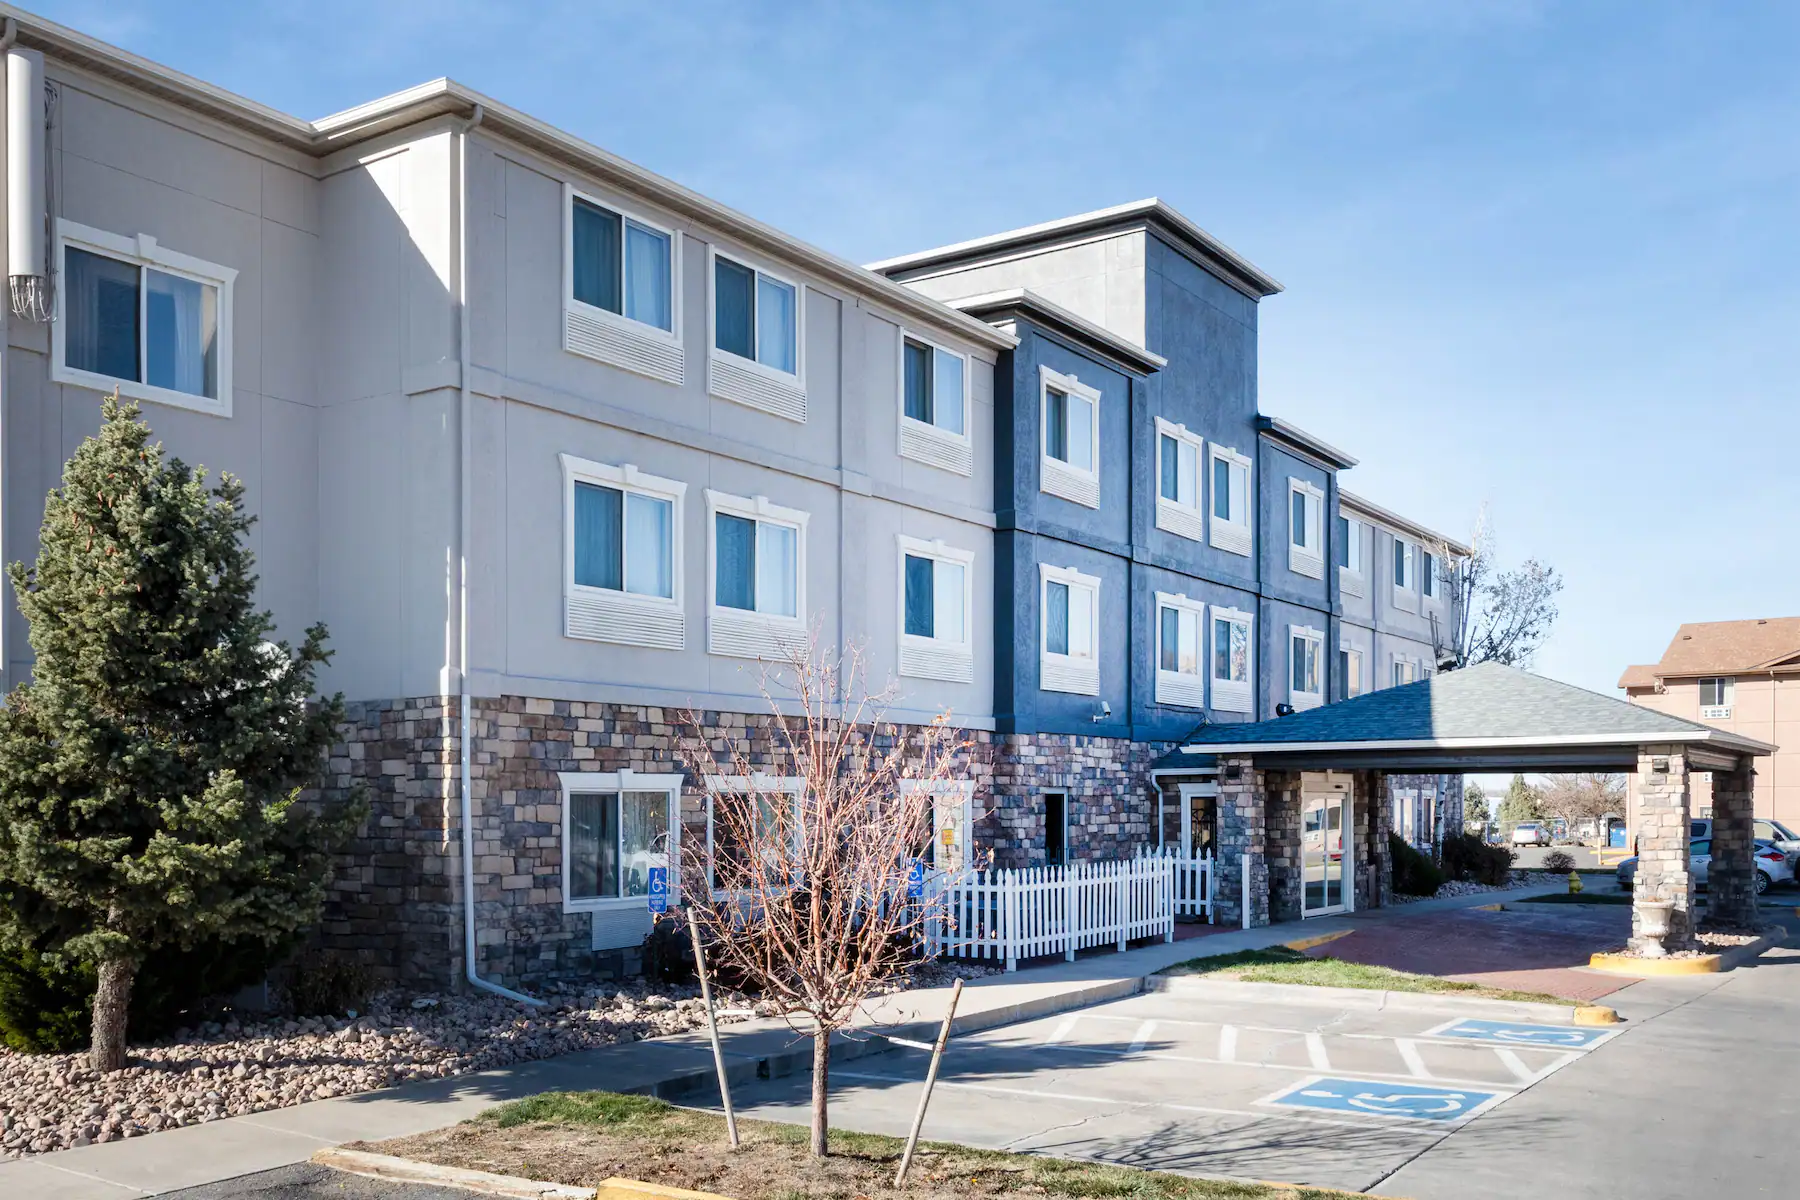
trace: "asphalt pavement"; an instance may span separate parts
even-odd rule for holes
[[[309,1163],[301,1163],[177,1192],[163,1194],[160,1200],[470,1200],[472,1193],[465,1190],[379,1180],[340,1172]]]

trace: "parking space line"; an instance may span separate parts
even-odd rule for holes
[[[1236,1027],[1231,1025],[1221,1025],[1219,1035],[1218,1059],[1222,1063],[1231,1063],[1235,1062],[1238,1032]]]
[[[1311,1067],[1319,1071],[1329,1071],[1331,1067],[1322,1035],[1316,1032],[1309,1032],[1304,1035]]]
[[[1153,1020],[1145,1020],[1139,1026],[1129,1048],[1130,1053],[1140,1053],[1149,1041],[1154,1032],[1157,1022]]]
[[[1157,1017],[1155,1024],[1202,1028],[1211,1027],[1277,1035],[1302,1035],[1318,1031],[1291,1027],[1281,1027],[1164,1017]],[[1463,1022],[1459,1020],[1445,1023],[1423,1033],[1406,1038],[1416,1045],[1466,1046],[1492,1043],[1464,1037],[1439,1037],[1434,1035],[1443,1030],[1454,1028]],[[1142,1023],[1140,1018],[1090,1012],[1085,1012],[1064,1020],[1069,1029],[1059,1025],[1054,1040],[1060,1040],[1072,1032],[1073,1023],[1082,1020]],[[1400,1040],[1400,1035],[1382,1033],[1340,1032],[1332,1031],[1331,1037],[1388,1042]],[[1565,1047],[1516,1042],[1511,1044],[1523,1049],[1564,1052]],[[1614,1031],[1583,1049],[1591,1049],[1623,1031]]]
[[[1418,1078],[1432,1078],[1432,1074],[1425,1065],[1415,1042],[1410,1039],[1395,1039],[1394,1044],[1409,1072]]]
[[[1080,1015],[1071,1015],[1066,1017],[1059,1023],[1045,1040],[1045,1045],[1053,1045],[1061,1041],[1072,1033],[1080,1020]]]
[[[1508,1068],[1520,1082],[1528,1083],[1533,1080],[1535,1072],[1523,1062],[1515,1052],[1508,1048],[1496,1047],[1493,1052],[1500,1062]]]
[[[1220,1059],[1193,1055],[1182,1055],[1157,1051],[1146,1051],[1137,1056],[1137,1061],[1162,1061],[1212,1066],[1233,1065],[1259,1069],[1317,1075],[1320,1069],[1310,1062],[1306,1065],[1294,1065],[1260,1061],[1252,1063],[1227,1063]],[[1124,1059],[1129,1052],[1115,1048],[1073,1044],[1043,1043],[1040,1048],[1065,1053],[1080,1054],[1117,1059]],[[1516,1086],[1505,1082],[1433,1075],[1432,1082],[1486,1090],[1510,1089]],[[1382,1079],[1405,1080],[1415,1078],[1409,1074],[1373,1070],[1359,1071],[1358,1074]]]

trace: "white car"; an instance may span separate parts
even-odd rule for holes
[[[1513,828],[1510,840],[1513,845],[1548,846],[1552,844],[1552,837],[1548,827],[1538,822],[1523,822]]]

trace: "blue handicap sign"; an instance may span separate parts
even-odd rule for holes
[[[1617,1031],[1598,1027],[1575,1027],[1489,1020],[1461,1020],[1435,1029],[1427,1036],[1507,1045],[1562,1050],[1587,1050],[1613,1035]]]
[[[908,898],[919,898],[923,893],[925,881],[925,866],[922,860],[914,859],[909,867],[907,877],[906,894]]]
[[[1466,1089],[1454,1089],[1413,1082],[1375,1081],[1336,1077],[1321,1077],[1304,1081],[1261,1103],[1273,1106],[1441,1122],[1463,1120],[1507,1093]]]
[[[648,907],[651,912],[660,914],[667,912],[669,905],[667,867],[653,866],[648,869],[647,881]]]

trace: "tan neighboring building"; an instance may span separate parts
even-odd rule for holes
[[[1683,624],[1657,664],[1628,666],[1618,683],[1631,702],[1779,746],[1777,754],[1758,762],[1754,797],[1756,817],[1775,818],[1791,828],[1800,829],[1800,617]],[[1692,795],[1695,816],[1711,813],[1710,777],[1699,778]]]

